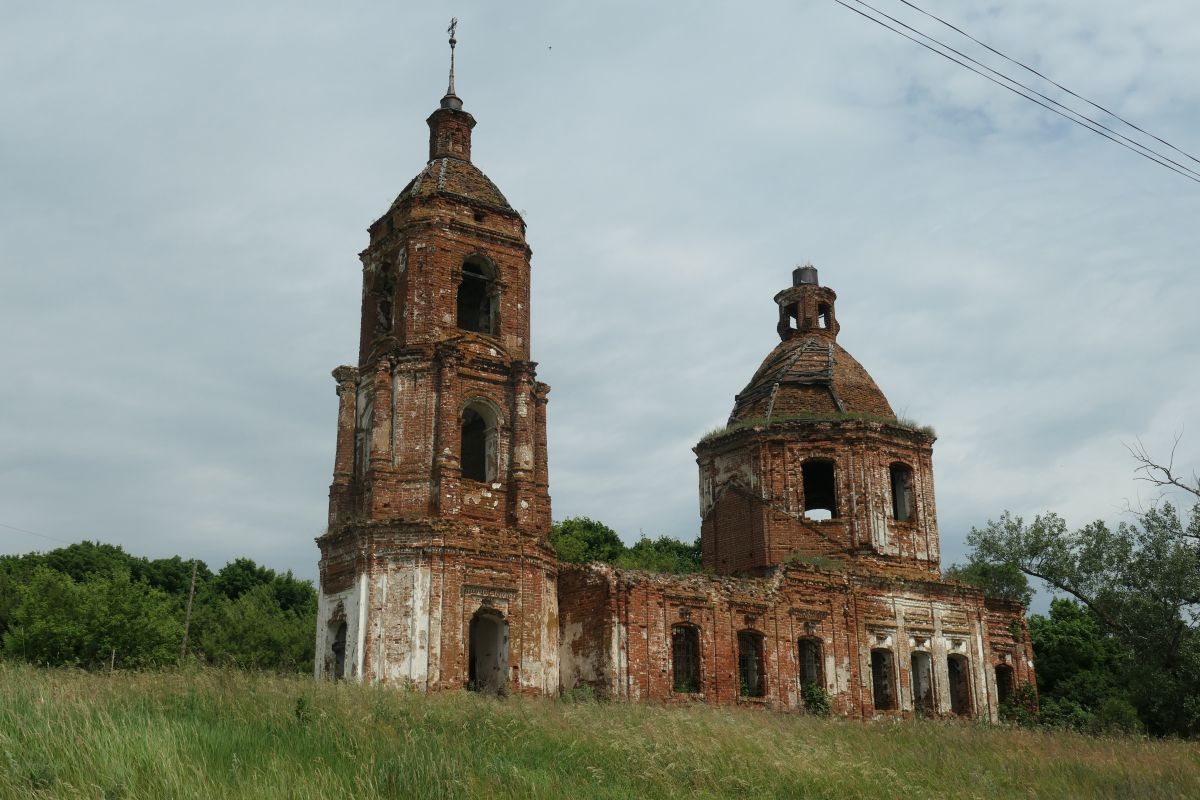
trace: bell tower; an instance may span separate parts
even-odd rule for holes
[[[476,122],[454,90],[455,21],[450,28],[451,64],[449,89],[429,118],[428,162],[372,225],[362,259],[361,321],[357,364],[333,370],[340,404],[327,533],[317,539],[322,553],[317,674],[394,683],[421,689],[471,688],[495,692],[547,693],[557,691],[557,563],[547,541],[550,523],[545,424],[548,386],[538,382],[529,344],[531,250],[525,241],[525,223],[490,179],[472,163],[472,135]]]

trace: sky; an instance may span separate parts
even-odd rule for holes
[[[334,453],[336,402],[331,368],[355,360],[364,231],[425,163],[428,117],[446,88],[448,18],[458,16],[457,92],[476,119],[472,157],[525,217],[533,254],[533,356],[550,393],[549,451],[554,518],[590,515],[625,538],[699,535],[695,442],[725,421],[734,399],[777,340],[773,296],[807,260],[838,293],[839,341],[870,371],[899,414],[936,427],[935,484],[945,564],[964,558],[966,533],[1006,510],[1028,517],[1051,510],[1076,527],[1098,518],[1118,523],[1159,495],[1135,479],[1129,444],[1165,458],[1179,433],[1176,465],[1200,469],[1199,186],[1028,102],[827,0],[804,3],[701,3],[660,8],[632,2],[428,3],[43,3],[9,4],[0,33],[0,314],[0,552],[19,553],[86,539],[114,543],[137,555],[200,557],[215,568],[239,556],[314,579]],[[918,4],[1187,151],[1200,153],[1200,15],[1184,0],[1135,3],[1025,0],[965,4],[927,0]],[[971,44],[895,0],[877,0],[878,7],[963,49]],[[1018,72],[974,46],[972,57]]]

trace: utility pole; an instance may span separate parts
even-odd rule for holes
[[[188,599],[186,607],[185,618],[180,657],[181,664],[186,656],[187,652],[190,621],[192,611],[197,570],[197,564],[195,558],[192,561],[192,572]]]

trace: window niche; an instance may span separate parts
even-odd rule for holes
[[[834,462],[826,459],[808,459],[801,466],[804,500],[804,517],[816,521],[838,518]]]
[[[913,488],[913,470],[907,465],[896,461],[890,467],[890,476],[893,517],[897,522],[912,522],[915,517],[915,506]]]
[[[498,288],[495,268],[489,261],[477,256],[472,256],[462,264],[461,277],[457,293],[457,326],[463,330],[491,335],[496,335],[498,331]]]
[[[824,689],[824,681],[822,665],[821,644],[819,639],[807,637],[799,639],[798,646],[798,654],[800,681],[801,687],[810,684]]]
[[[1013,667],[1006,664],[998,664],[995,668],[995,677],[997,689],[997,696],[998,702],[1002,704],[1015,695],[1016,690],[1015,677]]]
[[[470,403],[463,411],[461,418],[461,437],[460,462],[461,476],[465,479],[481,482],[491,482],[497,479],[498,471],[498,416],[489,404],[479,401]]]
[[[364,380],[358,387],[356,395],[356,402],[354,440],[355,453],[354,458],[355,477],[361,479],[365,477],[370,465],[371,434],[373,422],[374,402],[372,391],[373,387],[368,381]]]
[[[332,658],[332,676],[334,680],[342,680],[345,676],[345,661],[347,642],[347,633],[348,627],[346,621],[341,621],[335,625],[330,626],[333,630],[332,641],[330,647],[330,654]]]
[[[701,691],[700,652],[699,631],[696,626],[689,624],[677,624],[672,627],[671,636],[672,658],[672,690],[677,693],[695,694]]]
[[[737,636],[739,659],[739,696],[751,698],[763,698],[766,693],[764,650],[764,638],[762,633],[752,630],[742,630]]]
[[[972,710],[969,673],[969,664],[965,656],[953,654],[947,657],[947,673],[949,688],[951,710],[954,714],[962,716],[969,716]]]
[[[934,708],[933,695],[932,660],[929,652],[919,651],[914,651],[911,656],[911,666],[910,675],[914,709],[922,713],[931,713]]]

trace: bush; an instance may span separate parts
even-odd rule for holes
[[[807,711],[820,716],[826,716],[832,711],[832,704],[830,695],[824,688],[811,681],[804,683],[801,687],[801,696]]]
[[[999,713],[1001,720],[1025,726],[1030,726],[1038,723],[1039,719],[1038,699],[1036,690],[1032,684],[1027,682],[1018,687],[1016,691],[1000,704]]]

